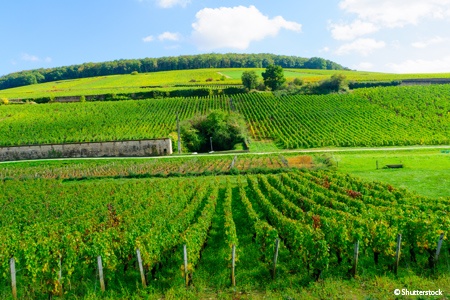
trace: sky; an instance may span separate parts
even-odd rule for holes
[[[16,71],[73,65],[88,62],[102,62],[111,60],[213,53],[269,53],[307,57],[323,57],[355,70],[395,73],[425,73],[450,72],[450,0],[262,0],[258,1],[210,0],[5,0],[0,7],[0,76]]]

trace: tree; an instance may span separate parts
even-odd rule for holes
[[[258,83],[258,76],[255,71],[243,71],[241,78],[243,86],[249,90],[255,89],[257,87]]]
[[[270,65],[266,68],[266,71],[262,73],[265,85],[271,88],[272,92],[278,89],[284,84],[286,80],[284,77],[284,72],[282,66]]]
[[[219,110],[215,110],[207,115],[199,116],[193,118],[182,122],[180,127],[183,144],[192,152],[206,152],[210,150],[210,142],[212,139],[213,148],[215,151],[220,150],[231,150],[237,143],[244,143],[248,135],[245,121],[242,115],[233,112],[229,113]]]

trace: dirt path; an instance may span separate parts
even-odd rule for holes
[[[227,79],[231,79],[233,78],[220,72],[217,72],[218,74],[227,78]]]

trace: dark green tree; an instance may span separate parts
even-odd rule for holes
[[[219,110],[215,110],[207,115],[199,116],[193,118],[182,122],[180,129],[183,143],[187,149],[192,152],[208,152],[210,149],[210,144],[211,138],[214,151],[227,150],[231,150],[237,143],[244,143],[248,136],[246,124],[242,115],[233,112],[229,113]]]
[[[243,71],[241,78],[243,86],[249,90],[255,89],[257,87],[258,83],[258,76],[255,71]]]
[[[284,72],[282,67],[281,66],[273,65],[269,65],[266,69],[266,71],[262,73],[263,78],[265,86],[269,87],[272,91],[274,91],[278,89],[284,84],[286,80],[284,76]]]
[[[341,74],[334,74],[328,79],[324,80],[320,82],[319,83],[316,89],[316,93],[321,94],[333,93],[342,92],[346,92],[349,90],[348,81],[345,75]]]

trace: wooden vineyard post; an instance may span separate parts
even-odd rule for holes
[[[237,155],[235,155],[230,165],[229,169],[232,169],[234,166],[237,159]]]
[[[438,258],[439,258],[440,252],[442,245],[444,237],[444,233],[442,233],[439,238],[439,239],[436,252],[434,260],[434,266],[438,265],[437,264]]]
[[[62,259],[60,255],[58,266],[59,264],[58,279],[58,280],[60,288],[60,296],[64,295],[63,294],[62,285]]]
[[[401,248],[401,238],[402,238],[401,234],[398,234],[397,237],[397,242],[396,253],[396,257],[395,255],[396,261],[394,267],[394,272],[396,276],[398,273],[398,269],[400,256]]]
[[[177,144],[178,148],[178,152],[180,155],[182,150],[181,147],[181,138],[180,129],[179,120],[179,116],[178,111],[176,116],[177,118],[177,135],[178,142]]]
[[[188,262],[187,251],[186,244],[184,244],[183,247],[184,264],[185,278],[185,284],[187,288],[189,284],[188,266]]]
[[[144,271],[142,261],[141,254],[139,249],[136,249],[137,258],[140,272],[142,284],[144,288],[147,287]]]
[[[232,245],[232,262],[231,279],[231,283],[234,288],[236,286],[235,273],[235,252],[236,248],[235,245]]]
[[[105,290],[105,286],[103,273],[102,260],[101,256],[99,256],[97,257],[98,265],[99,277],[100,281],[101,291],[104,292]]]
[[[376,162],[376,169],[378,170],[379,169],[378,160]]]
[[[354,248],[354,256],[352,272],[353,277],[355,277],[357,273],[358,258],[359,254],[359,240],[355,243]]]
[[[276,275],[276,268],[278,256],[279,248],[279,244],[280,240],[277,238],[275,241],[275,249],[273,263],[272,278],[275,279]]]
[[[10,264],[11,280],[12,294],[14,299],[17,299],[17,294],[16,277],[15,260],[16,259],[12,258],[10,260]]]

